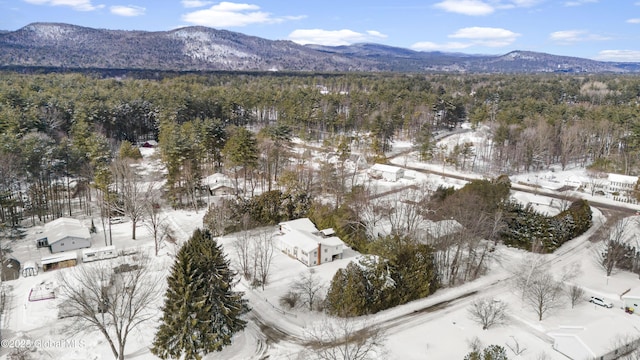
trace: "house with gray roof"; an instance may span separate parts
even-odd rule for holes
[[[61,217],[44,225],[44,231],[37,240],[38,247],[49,247],[52,254],[66,251],[73,251],[79,249],[91,247],[91,237],[89,229],[83,225],[81,221],[76,219]]]

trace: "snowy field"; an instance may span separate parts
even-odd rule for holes
[[[530,261],[529,254],[502,246],[496,248],[492,269],[486,276],[462,286],[440,290],[429,297],[358,320],[380,325],[386,330],[385,353],[380,359],[462,359],[470,350],[469,344],[476,339],[484,346],[496,344],[507,348],[509,359],[567,359],[552,348],[551,334],[562,326],[583,327],[606,335],[598,346],[605,348],[612,345],[617,336],[640,335],[640,316],[625,314],[620,297],[628,289],[640,288],[637,275],[619,271],[608,277],[594,259],[599,244],[586,240],[596,231],[595,227],[582,236],[563,245],[556,253],[543,256],[549,270],[560,274],[570,269],[579,269],[571,282],[586,289],[585,298],[572,309],[567,298],[565,306],[551,311],[541,322],[529,305],[525,305],[511,284],[511,273],[524,262]],[[238,289],[244,291],[253,310],[246,316],[249,322],[246,329],[235,336],[233,344],[219,353],[210,354],[204,359],[307,359],[309,351],[300,345],[305,333],[323,320],[323,315],[301,309],[290,310],[279,307],[279,298],[290,289],[292,282],[309,269],[301,263],[276,251],[266,289],[253,289],[243,280],[238,283]],[[62,331],[68,324],[57,318],[57,299],[28,302],[29,291],[40,284],[55,288],[56,274],[73,270],[64,269],[6,282],[9,292],[9,308],[2,320],[2,339],[28,339],[41,342],[39,348],[31,354],[33,359],[84,359],[96,360],[113,358],[108,345],[99,333],[64,335]],[[119,249],[136,249],[149,252],[153,260],[153,270],[166,276],[178,246],[165,245],[157,258],[153,254],[153,239],[144,227],[137,228],[137,240],[131,240],[131,222],[112,225],[113,244]],[[481,297],[500,299],[509,304],[508,321],[503,325],[484,330],[468,316],[469,302]],[[148,322],[132,333],[127,344],[124,358],[137,360],[156,359],[148,349],[154,337],[156,322]],[[511,178],[513,183],[529,183],[542,189],[555,190],[554,184],[585,175],[583,169],[572,169],[565,172],[555,170],[552,179],[548,173],[519,175]],[[166,212],[180,242],[186,240],[194,229],[201,226],[204,212],[181,211]],[[408,178],[395,183],[373,180],[373,185],[382,191],[401,186],[425,182],[460,187],[465,182],[448,180],[438,176],[407,171]],[[28,260],[38,261],[48,251],[35,248],[35,235],[42,227],[32,227],[26,238],[13,246],[14,256],[22,263]],[[542,193],[534,194],[514,191],[514,197],[523,203],[530,203],[540,211],[552,215],[558,212],[558,206]],[[347,249],[344,259],[314,267],[315,271],[327,288],[334,273],[360,254]],[[412,154],[393,159],[395,164],[442,171],[442,165],[428,165],[417,162]],[[232,235],[218,239],[228,253],[233,266],[237,266],[232,245],[235,239]],[[595,294],[614,302],[614,308],[608,309],[590,304],[587,299]],[[93,247],[105,246],[104,233],[95,218],[98,231],[93,238]],[[266,327],[275,327],[285,334],[279,338],[267,337],[261,330]],[[604,215],[594,208],[594,224],[604,224]],[[419,311],[436,304],[443,304],[435,311]],[[0,359],[7,358],[8,348],[0,350]],[[409,144],[395,143],[398,151]],[[453,168],[445,167],[446,172],[455,172]],[[470,132],[459,136],[477,136]],[[92,219],[82,219],[88,226]]]

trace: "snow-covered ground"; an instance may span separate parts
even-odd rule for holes
[[[514,269],[529,259],[527,253],[502,246],[496,248],[493,268],[486,276],[458,287],[443,289],[429,297],[366,317],[367,323],[383,325],[386,337],[384,359],[462,359],[470,350],[469,344],[477,339],[484,345],[497,344],[507,348],[509,359],[567,359],[553,349],[550,334],[562,326],[577,326],[597,330],[614,341],[619,334],[621,324],[631,321],[640,328],[640,316],[627,314],[622,310],[621,293],[640,286],[637,275],[619,271],[608,278],[594,259],[598,244],[586,240],[596,231],[595,227],[584,235],[567,243],[554,254],[544,256],[548,268],[557,274],[579,268],[571,282],[584,288],[586,299],[572,309],[567,298],[566,305],[551,312],[540,322],[529,305],[524,304],[519,294],[512,289],[510,277]],[[238,283],[238,289],[244,291],[253,310],[246,316],[249,322],[246,329],[235,336],[233,344],[219,353],[209,354],[205,359],[305,359],[308,351],[300,345],[306,331],[324,319],[322,314],[301,309],[289,310],[279,306],[279,298],[290,289],[292,282],[309,269],[301,263],[276,251],[266,289],[253,289],[243,280]],[[56,274],[73,270],[63,269],[7,282],[9,307],[2,321],[2,339],[26,338],[42,342],[32,359],[112,359],[111,350],[99,333],[64,335],[65,321],[57,319],[57,300],[27,301],[30,290],[40,284],[55,283]],[[131,240],[131,222],[112,225],[113,244],[119,249],[137,248],[152,255],[155,271],[166,274],[178,247],[166,244],[158,257],[154,257],[152,238],[144,227],[137,228],[137,240]],[[480,296],[503,300],[509,304],[507,323],[484,330],[468,316],[469,303]],[[132,333],[127,344],[124,358],[140,360],[157,359],[148,351],[155,332],[156,322],[147,322]],[[436,186],[440,184],[462,186],[464,182],[407,170],[408,178],[395,182],[368,179],[371,185],[382,191],[405,185],[427,182]],[[553,190],[555,184],[565,178],[573,179],[584,174],[584,169],[572,169],[564,172],[555,170],[552,178],[546,174],[524,174],[511,177],[513,183],[530,183],[542,189]],[[180,241],[185,241],[194,229],[201,226],[204,211],[195,212],[179,210],[167,213]],[[38,261],[46,251],[34,248],[35,235],[42,227],[33,227],[26,238],[13,246],[15,257],[22,263],[28,260]],[[514,192],[514,197],[524,203],[530,203],[540,211],[552,215],[558,211],[558,205],[542,193]],[[326,288],[337,269],[345,267],[358,253],[347,249],[344,259],[314,267],[315,273],[324,283]],[[430,165],[417,162],[412,154],[394,158],[394,164],[442,171],[442,165]],[[234,235],[219,238],[233,265],[237,264],[233,249]],[[612,309],[595,306],[586,300],[593,295],[602,296],[615,304]],[[95,218],[98,230],[93,239],[94,247],[104,246],[105,242],[101,226]],[[604,224],[604,215],[594,208],[594,224]],[[266,336],[264,328],[277,327],[281,336]],[[435,304],[445,304],[432,311],[419,311]],[[0,359],[6,358],[9,349],[3,348],[0,352]],[[395,143],[394,147],[400,151],[409,144]],[[518,347],[525,350],[516,356],[512,350]],[[470,132],[456,136],[478,136]],[[456,172],[447,165],[445,171]],[[145,159],[150,159],[150,153],[145,153]]]

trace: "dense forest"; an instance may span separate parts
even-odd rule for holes
[[[72,212],[70,201],[64,202],[60,191],[71,191],[65,180],[74,179],[74,196],[84,195],[91,184],[104,187],[111,181],[108,167],[122,141],[134,144],[146,139],[160,140],[164,159],[169,172],[168,189],[174,205],[194,200],[191,193],[203,176],[214,171],[243,169],[257,176],[238,174],[245,179],[251,178],[272,189],[286,162],[283,154],[294,135],[309,140],[321,140],[331,148],[344,152],[357,151],[380,163],[396,139],[411,140],[425,160],[441,161],[489,174],[510,173],[542,169],[554,164],[592,166],[604,171],[634,175],[638,173],[640,79],[634,77],[595,75],[456,75],[332,74],[284,75],[219,73],[208,75],[171,75],[155,80],[116,78],[105,79],[75,74],[22,75],[7,72],[0,75],[1,178],[2,201],[0,219],[5,223],[17,222],[15,213],[29,209],[27,216],[39,221]],[[467,120],[476,126],[487,126],[493,142],[485,149],[474,149],[471,144],[461,144],[452,149],[438,148],[433,145],[433,133],[453,128]],[[492,160],[489,168],[471,168],[474,155]],[[242,152],[245,145],[253,146],[254,156]],[[226,147],[228,141],[238,145]]]
[[[633,76],[593,75],[307,74],[258,73],[154,74],[153,78],[103,77],[86,74],[22,74],[6,72],[0,74],[0,217],[4,237],[11,238],[19,226],[36,225],[63,216],[109,217],[123,214],[135,221],[154,215],[161,202],[173,207],[202,208],[202,180],[216,171],[231,177],[237,199],[212,204],[205,217],[205,225],[215,235],[309,215],[319,227],[334,227],[342,238],[359,251],[383,256],[389,263],[383,266],[399,284],[412,267],[437,267],[427,288],[416,288],[384,302],[394,304],[423,296],[439,286],[473,279],[483,273],[483,262],[490,248],[478,239],[510,239],[503,227],[524,226],[523,209],[508,205],[503,182],[478,182],[458,192],[451,189],[419,189],[392,200],[374,199],[366,187],[349,185],[350,174],[344,163],[356,153],[372,163],[384,163],[396,140],[410,141],[423,159],[494,177],[556,166],[586,166],[602,171],[633,175],[640,173],[640,78]],[[160,157],[166,171],[161,198],[144,198],[129,164],[139,157],[135,146],[147,140],[158,140]],[[429,211],[435,217],[456,219],[466,227],[465,234],[431,244],[432,248],[416,247],[425,254],[417,264],[409,262],[419,236],[417,219]],[[449,148],[436,146],[435,135],[455,129],[465,121],[489,134],[486,146],[469,143]],[[309,152],[293,151],[295,138],[313,141],[339,160],[310,167]],[[370,225],[385,217],[393,226],[392,236],[376,239]],[[539,227],[567,220],[536,218]],[[543,251],[552,251],[560,243],[545,242]],[[579,213],[586,219],[576,231],[589,225],[590,213]],[[153,205],[149,211],[138,204],[147,202]],[[530,247],[530,240],[517,246]],[[481,209],[467,204],[485,204]]]

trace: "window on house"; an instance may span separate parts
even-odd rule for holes
[[[326,254],[328,251],[328,249],[326,248],[324,250]]]

